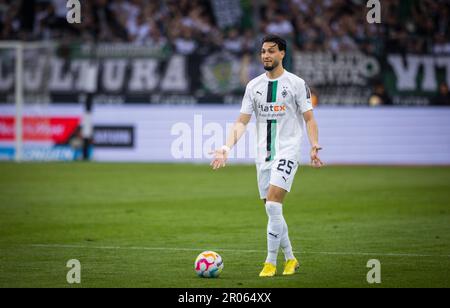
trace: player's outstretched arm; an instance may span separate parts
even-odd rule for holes
[[[311,146],[312,146],[310,156],[311,154],[311,165],[316,168],[320,168],[324,165],[319,156],[319,151],[323,149],[322,148],[319,144],[318,139],[319,134],[318,131],[318,126],[312,111],[311,109],[310,111],[308,111],[303,114],[306,124],[309,139]]]
[[[251,119],[251,115],[241,113],[229,134],[226,144],[221,148],[210,153],[214,155],[213,159],[210,165],[213,167],[213,170],[216,170],[226,166],[226,162],[228,158],[228,153],[244,134],[247,126]]]

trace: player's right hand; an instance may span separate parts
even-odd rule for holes
[[[213,153],[214,157],[213,160],[210,165],[213,167],[213,170],[216,170],[226,166],[226,162],[228,158],[228,152],[224,149],[220,149],[209,153],[211,156]]]

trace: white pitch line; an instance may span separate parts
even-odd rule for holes
[[[71,245],[61,245],[53,244],[55,245],[43,244],[29,245],[36,248],[59,248],[82,249],[112,250],[130,250],[153,251],[186,251],[199,252],[204,251],[204,249],[190,248],[162,247],[129,247],[107,246],[93,246]],[[352,252],[325,252],[303,251],[302,252],[294,251],[294,253],[301,254],[324,255],[351,256],[375,256],[398,257],[432,258],[450,258],[450,255],[442,255],[420,254],[394,253],[374,253]],[[231,249],[211,249],[217,251],[240,253],[266,253],[266,250],[253,250]]]
[[[93,246],[71,245],[58,245],[37,244],[33,245],[29,245],[32,247],[41,248],[64,248],[87,249],[110,250],[134,250],[155,251],[159,251],[163,250],[170,251],[205,251],[205,249],[193,248],[186,248],[164,247],[129,247],[107,246]],[[245,253],[264,253],[267,251],[257,250],[253,250],[219,249],[215,249],[218,251],[234,252]]]
[[[419,254],[397,253],[374,253],[352,252],[314,252],[310,251],[312,252],[302,252],[305,254],[313,254],[332,255],[353,256],[378,256],[399,257],[410,257],[429,258],[450,258],[450,255],[439,255],[423,254]]]

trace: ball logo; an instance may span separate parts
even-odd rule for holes
[[[68,0],[66,6],[69,10],[66,17],[67,21],[70,25],[75,23],[80,24],[81,22],[81,4],[79,0]]]

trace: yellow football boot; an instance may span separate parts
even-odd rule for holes
[[[284,270],[283,275],[285,275],[286,276],[295,274],[296,272],[300,267],[300,265],[297,259],[294,259],[286,261]]]
[[[276,266],[270,263],[265,263],[262,271],[259,276],[260,277],[273,277],[275,276],[277,271]]]

